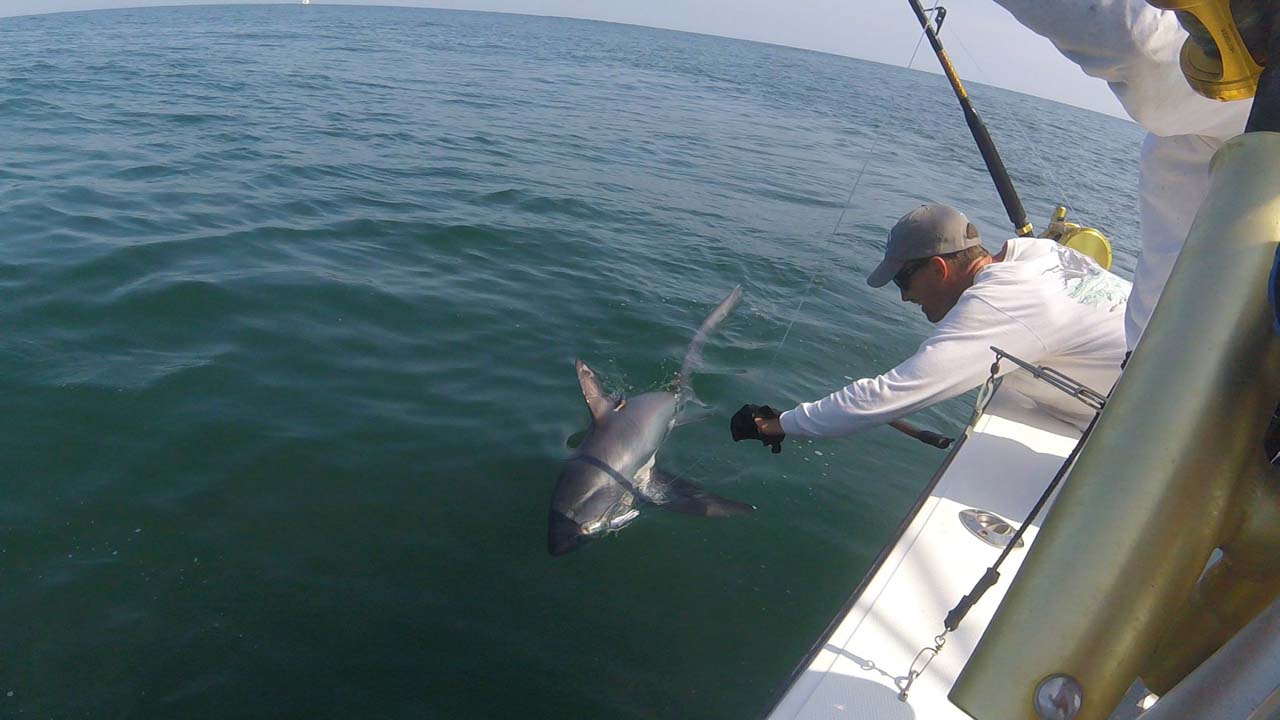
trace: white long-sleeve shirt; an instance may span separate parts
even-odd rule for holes
[[[1182,247],[1194,216],[1208,189],[1210,159],[1226,140],[1242,133],[1253,101],[1217,102],[1197,95],[1186,82],[1179,64],[1179,52],[1187,36],[1172,12],[1155,9],[1142,0],[995,0],[1025,26],[1050,40],[1067,58],[1079,65],[1086,74],[1106,81],[1129,115],[1149,133],[1141,151],[1139,193],[1142,246],[1127,312],[1126,327],[1129,348],[1136,345]]]
[[[977,387],[987,379],[994,356],[991,345],[1032,363],[1048,365],[1103,394],[1109,391],[1118,375],[1125,350],[1123,320],[1130,284],[1102,269],[1089,258],[1047,239],[1017,238],[1007,241],[1004,260],[987,265],[976,274],[974,282],[912,356],[885,374],[859,380],[817,401],[801,404],[781,415],[781,425],[786,435],[828,437],[847,435],[888,422]],[[1057,417],[1081,427],[1092,417],[1092,410],[1006,361],[1002,393],[1015,392]]]

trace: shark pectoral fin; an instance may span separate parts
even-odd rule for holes
[[[667,510],[696,516],[715,517],[723,517],[746,514],[757,509],[752,505],[736,501],[713,494],[695,483],[675,475],[654,468],[651,472],[651,484],[658,492],[649,498],[653,503]]]
[[[604,417],[611,411],[619,407],[619,399],[606,395],[594,371],[584,362],[580,360],[575,360],[575,368],[583,394],[593,418],[598,421]]]

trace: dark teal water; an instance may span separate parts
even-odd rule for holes
[[[895,218],[921,200],[966,207],[995,250],[1008,225],[941,77],[781,47],[609,24],[503,15],[379,8],[240,6],[94,12],[0,21],[0,458],[0,717],[78,718],[751,717],[759,712],[860,578],[942,456],[887,429],[836,442],[789,444],[783,456],[729,442],[725,420],[740,403],[808,400],[908,355],[929,327],[919,313],[863,283]],[[612,390],[643,391],[669,382],[700,319],[737,282],[745,301],[709,344],[696,388],[717,419],[677,429],[660,455],[663,464],[760,508],[753,516],[711,522],[649,510],[634,526],[577,554],[552,559],[545,551],[545,513],[567,439],[588,420],[571,365],[576,356],[593,363]],[[1038,225],[1060,199],[1114,236],[1122,275],[1134,267],[1137,127],[1116,119],[976,85],[972,89]],[[959,399],[915,419],[954,432],[968,412]],[[832,231],[864,166],[838,233]]]

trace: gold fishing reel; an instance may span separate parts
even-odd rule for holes
[[[1183,73],[1193,90],[1204,97],[1221,101],[1246,99],[1254,96],[1266,57],[1266,37],[1269,26],[1263,15],[1269,3],[1261,0],[1148,0],[1148,4],[1159,9],[1174,11],[1190,36],[1181,49],[1180,62]]]
[[[1054,241],[1071,248],[1093,259],[1104,269],[1110,269],[1113,260],[1112,249],[1108,240],[1098,229],[1085,227],[1066,221],[1066,208],[1058,205],[1046,229],[1040,236]]]

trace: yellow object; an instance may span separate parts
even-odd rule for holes
[[[1267,295],[1271,265],[1280,242],[1280,133],[1256,132],[1230,139],[1213,158],[1210,188],[1151,319],[1103,413],[998,610],[950,693],[950,700],[977,720],[1035,720],[1034,693],[1044,679],[1064,674],[1080,684],[1084,700],[1076,720],[1105,720],[1137,676],[1150,674],[1162,687],[1174,682],[1280,588],[1280,478],[1264,456],[1262,442],[1280,393],[1280,338],[1274,333]],[[1223,549],[1221,569],[1199,578],[1215,546]],[[1178,657],[1160,658],[1160,647]]]
[[[1066,208],[1059,205],[1044,233],[1039,237],[1051,239],[1075,250],[1093,259],[1104,269],[1110,269],[1113,259],[1112,250],[1108,240],[1101,232],[1093,228],[1086,228],[1074,223],[1066,222]]]
[[[1221,101],[1246,99],[1254,96],[1262,69],[1255,61],[1242,40],[1232,16],[1228,0],[1148,0],[1148,4],[1160,9],[1191,13],[1204,25],[1216,44],[1219,56],[1215,57],[1208,54],[1191,39],[1186,40],[1181,51],[1180,60],[1183,73],[1191,87],[1201,96]]]
[[[1066,234],[1060,242],[1064,245],[1094,259],[1104,269],[1110,269],[1112,261],[1112,253],[1110,245],[1105,236],[1096,229],[1088,228],[1077,228]]]

